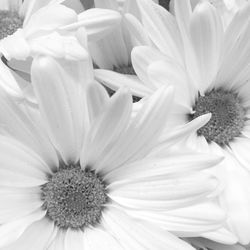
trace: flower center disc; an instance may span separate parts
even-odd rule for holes
[[[236,137],[240,135],[245,123],[245,115],[246,111],[243,107],[239,98],[236,94],[229,91],[225,91],[221,89],[213,90],[205,94],[205,96],[199,96],[195,104],[194,108],[195,114],[194,112],[193,119],[203,114],[212,113],[212,116],[209,122],[197,131],[198,135],[203,135],[206,139],[209,142],[213,141],[217,143],[222,146],[227,144]]]
[[[79,167],[75,168],[69,169],[61,169],[51,177],[50,181],[42,187],[42,199],[44,202],[44,209],[47,210],[47,216],[54,221],[57,226],[61,228],[66,228],[83,229],[87,226],[94,226],[100,221],[103,208],[103,205],[106,204],[108,199],[105,185],[101,179],[93,171],[87,170],[83,170]]]
[[[21,28],[23,24],[23,19],[19,17],[18,12],[8,11],[1,10],[0,13],[0,39],[2,39],[8,36],[9,35],[11,35],[16,32],[18,28]]]

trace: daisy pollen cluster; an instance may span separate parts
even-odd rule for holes
[[[242,1],[228,2],[177,0],[168,1],[146,0],[97,0],[90,2],[74,0],[2,0],[0,4],[0,241],[0,250],[182,250],[245,250],[250,241],[249,159],[247,151],[250,144],[248,123],[249,119],[249,17],[250,5]]]

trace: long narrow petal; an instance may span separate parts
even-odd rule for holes
[[[84,245],[84,238],[85,230],[84,232],[80,230],[76,230],[68,229],[65,236],[65,240],[64,245],[65,243],[64,250],[70,250],[74,249],[78,250],[85,250]]]
[[[0,172],[0,179],[1,185],[8,186],[22,187],[37,186],[46,183],[47,178],[45,177],[49,174],[51,174],[51,170],[49,168],[41,158],[34,152],[30,149],[26,147],[22,144],[13,139],[7,137],[1,136],[0,149],[1,153],[0,162],[1,167]]]
[[[75,77],[81,76],[81,74],[75,75],[69,73],[58,63],[54,59],[45,57],[40,57],[33,62],[32,69],[32,80],[40,109],[42,115],[51,139],[53,143],[60,153],[66,163],[78,161],[83,140],[84,133],[83,124],[83,116],[85,115],[87,119],[86,113],[83,108],[83,87],[80,83],[81,79],[75,82]],[[66,68],[73,68],[76,64],[69,62],[69,65],[65,65]]]
[[[44,218],[40,220],[35,222],[28,227],[17,241],[16,241],[3,249],[6,250],[17,250],[15,249],[24,250],[35,250],[33,249],[39,250],[43,250],[47,248],[44,248],[48,245],[50,237],[52,236],[54,227],[54,223],[50,221],[46,218]]]
[[[199,66],[201,77],[200,90],[204,93],[209,87],[218,70],[222,42],[223,34],[223,29],[222,25],[221,20],[216,10],[212,5],[207,2],[202,2],[196,6],[191,18],[190,27],[191,40],[195,49],[196,54]]]
[[[185,154],[170,154],[166,155],[165,153],[164,158],[149,158],[134,162],[123,167],[115,169],[104,177],[111,183],[115,181],[129,180],[137,178],[146,178],[152,176],[166,176],[167,179],[169,175],[170,176],[177,176],[186,173],[186,174],[205,169],[215,166],[220,162],[221,162],[222,158],[217,156],[212,156],[209,154],[191,154],[193,153]]]
[[[106,106],[103,111],[101,115],[91,124],[91,128],[88,134],[83,152],[81,159],[83,165],[93,166],[95,170],[105,171],[106,164],[103,164],[103,159],[108,152],[113,148],[117,140],[126,129],[128,125],[131,116],[132,108],[132,96],[126,89],[122,89],[116,93]]]
[[[145,223],[135,220],[131,218],[122,211],[115,208],[109,208],[103,215],[103,223],[106,230],[110,232],[117,238],[118,238],[125,249],[138,250],[151,249],[160,250],[164,249],[175,250],[194,250],[190,245],[179,239],[175,236],[169,233],[158,228],[154,227],[154,225],[146,222]]]
[[[171,107],[173,95],[173,88],[163,88],[158,90],[155,94],[148,99],[142,107],[137,113],[137,115],[133,118],[128,127],[121,135],[113,145],[110,145],[109,151],[106,151],[106,153],[103,157],[100,163],[105,167],[105,172],[106,174],[116,168],[120,167],[125,164],[142,158],[151,151],[155,144],[159,135],[164,127],[166,121],[168,117],[169,110],[165,107]]]
[[[157,176],[153,178],[148,177],[143,179],[140,178],[132,180],[116,182],[113,183],[108,186],[109,190],[109,197],[123,206],[135,209],[149,209],[161,211],[165,211],[167,209],[177,208],[196,204],[198,202],[203,201],[215,192],[218,186],[218,181],[213,177],[201,174],[196,174],[186,177],[166,178]]]
[[[40,209],[31,214],[18,220],[15,220],[11,222],[6,224],[0,225],[0,239],[1,237],[0,246],[1,248],[6,246],[17,240],[24,232],[28,226],[29,226],[36,221],[40,220],[41,219],[45,216],[46,213],[47,212]]]
[[[1,186],[0,189],[1,202],[0,205],[0,223],[2,224],[7,223],[18,218],[25,216],[32,213],[40,207],[41,207],[43,203],[40,197],[41,193],[40,188],[34,187],[36,188],[5,187]]]

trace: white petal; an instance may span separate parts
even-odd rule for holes
[[[149,45],[147,46],[153,45],[150,43],[152,43],[145,29],[142,24],[141,24],[137,18],[129,13],[126,13],[125,16],[124,20],[125,24],[131,35],[132,42],[134,46],[145,45]]]
[[[83,137],[83,119],[84,113],[82,110],[82,87],[80,83],[80,78],[77,83],[73,74],[67,74],[66,70],[57,63],[54,59],[45,57],[40,57],[33,62],[32,69],[32,80],[37,98],[40,109],[51,139],[53,143],[57,148],[61,154],[62,157],[66,163],[78,161],[80,153]],[[69,66],[73,68],[75,64],[69,62]]]
[[[13,58],[17,59],[22,60],[26,59],[30,54],[30,48],[28,43],[25,37],[25,34],[23,30],[22,29],[18,29],[13,35],[8,36],[0,41],[0,52],[9,60]]]
[[[191,18],[190,29],[191,39],[193,43],[195,50],[198,62],[200,66],[199,69],[200,69],[201,79],[200,88],[203,94],[209,87],[218,70],[219,61],[220,57],[223,34],[223,29],[220,17],[213,6],[207,2],[203,2],[198,4],[195,9]]]
[[[89,84],[88,88],[88,92],[87,97],[88,107],[90,119],[92,121],[96,119],[103,111],[105,106],[108,104],[109,98],[108,94],[104,87],[102,86],[98,83],[92,83],[94,84]]]
[[[41,192],[40,188],[21,188],[5,187],[1,186],[0,189],[1,202],[0,205],[0,222],[1,224],[9,222],[16,219],[27,215],[30,214],[42,206],[43,203],[40,197],[41,196]]]
[[[158,48],[165,54],[175,59],[179,62],[183,61],[182,60],[180,52],[182,48],[179,31],[175,20],[172,15],[160,6],[156,4],[152,1],[144,0],[140,0],[138,3],[141,12],[143,25],[147,30],[151,39]]]
[[[89,41],[96,41],[108,34],[110,32],[118,25],[121,19],[121,15],[117,12],[112,10],[109,10],[93,8],[85,11],[78,15],[78,21],[71,24],[65,26],[60,29],[65,30],[69,30],[76,29],[79,27],[83,26],[86,30],[88,37]]]
[[[120,243],[120,240],[113,236],[111,233],[100,228],[92,228],[94,229],[89,229],[85,230],[84,235],[85,241],[84,241],[86,249],[85,247],[84,250],[101,250],[99,249],[106,250],[124,250]]]
[[[182,105],[187,107],[191,107],[195,98],[197,92],[196,88],[192,84],[184,68],[170,59],[168,61],[167,59],[163,61],[157,61],[149,65],[147,72],[151,81],[156,87],[163,86],[173,86],[175,90],[175,99],[177,103],[181,103]]]
[[[200,201],[205,199],[213,193],[218,186],[218,182],[215,178],[200,174],[195,174],[187,177],[173,177],[168,178],[165,176],[149,177],[147,178],[122,181],[113,183],[108,186],[109,192],[109,197],[120,204],[131,208],[140,209],[154,209],[163,211],[167,209],[178,208],[185,206],[192,205]]]
[[[88,57],[87,51],[83,48],[77,39],[73,36],[63,36],[56,32],[54,32],[47,35],[37,37],[29,40],[30,50],[31,55],[34,56],[40,55],[51,56],[57,58],[64,58],[68,60],[82,60]]]
[[[57,155],[48,138],[43,129],[43,125],[38,118],[39,122],[37,121],[37,110],[33,110],[36,115],[35,117],[29,112],[29,107],[23,105],[22,107],[21,103],[17,103],[12,99],[4,93],[0,92],[0,121],[2,125],[3,129],[8,135],[12,136],[36,152],[47,164],[51,169],[58,167],[58,160]]]
[[[173,88],[163,88],[158,91],[151,97],[148,100],[138,112],[136,116],[132,120],[127,128],[116,141],[103,156],[101,163],[105,168],[106,173],[112,170],[121,166],[126,163],[134,161],[142,158],[150,152],[155,145],[157,139],[163,128],[169,112],[165,107],[171,106],[173,93]]]
[[[97,69],[93,72],[95,72],[95,77],[98,81],[106,86],[107,86],[114,90],[118,90],[120,87],[124,87],[125,86],[131,89],[131,92],[135,95],[141,97],[149,95],[152,93],[152,90],[146,86],[139,80],[137,76],[133,76],[120,74],[109,70]]]
[[[69,250],[73,249],[78,250],[84,250],[84,234],[87,232],[80,230],[76,230],[68,229],[65,236],[65,240],[64,244],[65,244],[64,250]],[[100,240],[96,238],[95,240]]]
[[[210,232],[204,233],[201,236],[216,242],[219,242],[223,244],[236,244],[238,241],[238,239],[234,233],[225,228],[221,228]],[[218,250],[220,250],[219,248]]]
[[[111,98],[109,103],[104,107],[102,114],[93,121],[84,146],[83,153],[81,159],[81,163],[84,166],[90,166],[97,170],[106,172],[105,168],[110,166],[103,164],[103,159],[108,152],[113,148],[117,140],[121,135],[128,125],[131,116],[132,106],[132,98],[129,92],[125,89],[121,89]]]
[[[30,226],[32,223],[41,219],[45,216],[46,213],[47,212],[39,209],[33,213],[27,216],[17,220],[15,220],[11,222],[6,224],[0,225],[0,239],[1,237],[0,246],[1,248],[16,241],[24,232],[28,226]]]
[[[65,245],[66,231],[62,230],[58,230],[58,231],[53,241],[49,246],[47,249],[50,250],[65,250]]]
[[[171,154],[169,153],[164,155],[164,158],[149,158],[134,162],[123,167],[115,169],[104,177],[111,183],[114,181],[129,180],[136,178],[144,178],[156,176],[169,176],[176,176],[186,174],[191,174],[196,171],[209,168],[217,165],[223,158],[216,156],[212,156],[209,154],[194,154],[190,153],[186,154],[182,154],[178,152],[178,154]]]
[[[225,213],[219,206],[212,202],[207,202],[199,204],[192,206],[184,207],[177,209],[155,213],[155,211],[144,211],[134,210],[130,212],[132,216],[135,216],[143,220],[148,220],[154,224],[165,229],[166,230],[173,233],[179,237],[189,237],[202,235],[202,233],[215,230],[218,228],[220,228],[226,217]]]
[[[54,30],[77,21],[77,15],[72,9],[68,8],[67,7],[60,4],[50,4],[46,6],[42,8],[41,8],[32,15],[24,27],[25,38],[26,37],[28,37],[36,35],[40,33],[41,31],[46,32]]]
[[[103,224],[107,231],[109,231],[118,239],[125,249],[136,250],[152,249],[159,250],[165,249],[174,250],[194,250],[191,246],[166,231],[163,231],[151,224],[149,224],[145,221],[140,222],[140,221],[129,218],[126,214],[119,210],[114,208],[109,208],[103,215]]]
[[[50,221],[46,218],[42,218],[44,219],[35,222],[28,227],[21,236],[16,242],[4,248],[3,250],[17,250],[15,249],[24,250],[34,250],[34,249],[38,250],[42,250],[46,249],[46,247],[53,232],[54,227],[54,223]]]
[[[1,136],[0,147],[1,154],[0,159],[0,163],[1,167],[0,172],[1,185],[11,186],[18,187],[22,187],[37,186],[45,183],[47,178],[46,176],[51,173],[51,172],[45,163],[41,159],[41,158],[30,149],[26,147],[22,144],[13,139],[7,137]]]
[[[151,81],[148,76],[148,72],[147,70],[149,65],[154,62],[157,61],[163,61],[167,58],[165,56],[155,49],[152,48],[147,46],[138,46],[133,49],[131,53],[131,58],[133,67],[136,73],[142,82],[149,88],[153,90],[157,89],[156,87]]]

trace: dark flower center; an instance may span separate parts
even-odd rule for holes
[[[198,135],[203,135],[206,139],[209,142],[213,141],[222,146],[227,144],[236,137],[240,135],[245,123],[245,117],[246,111],[242,105],[240,99],[237,94],[230,91],[226,91],[222,89],[216,89],[218,90],[213,90],[205,94],[205,96],[199,96],[195,103],[194,108],[195,113],[192,115],[192,119],[204,114],[208,113],[212,113],[212,116],[209,122],[197,131]]]
[[[8,36],[9,35],[11,35],[17,31],[17,29],[22,27],[23,23],[23,19],[20,17],[19,16],[17,12],[0,10],[0,39],[2,39]]]
[[[79,166],[72,168],[60,169],[50,178],[49,182],[42,187],[42,199],[44,202],[43,208],[47,211],[47,216],[52,220],[53,220],[58,227],[63,228],[83,229],[89,226],[94,226],[99,223],[104,206],[108,200],[107,192],[105,183],[102,180],[94,171],[88,170],[82,170]]]

